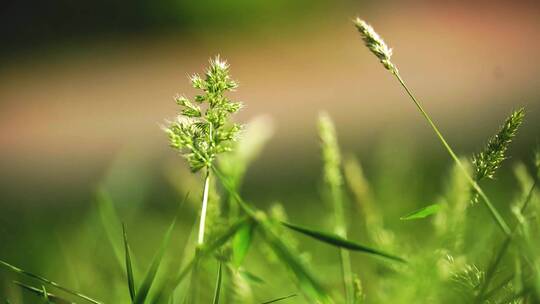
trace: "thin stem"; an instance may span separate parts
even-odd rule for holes
[[[452,158],[463,172],[466,177],[471,185],[478,193],[489,210],[493,218],[505,235],[510,236],[512,232],[502,217],[493,205],[487,196],[474,179],[473,179],[465,168],[463,164],[443,136],[436,125],[404,82],[397,70],[392,70],[393,73],[414,103],[423,116],[427,121]]]
[[[334,206],[335,222],[335,232],[340,236],[347,239],[347,230],[344,218],[343,197],[338,185],[330,184],[331,192]],[[353,303],[353,295],[354,291],[353,288],[351,264],[350,253],[346,250],[342,248],[339,249],[340,257],[341,270],[345,291],[346,299],[346,303],[351,304]]]
[[[204,243],[205,225],[208,201],[209,183],[210,175],[210,171],[208,168],[206,175],[204,185],[202,204],[201,214],[200,221],[198,239],[198,245],[202,245]]]

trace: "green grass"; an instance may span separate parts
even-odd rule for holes
[[[180,190],[177,200],[183,202],[166,225],[152,223],[147,209],[141,209],[137,217],[128,218],[118,207],[103,186],[97,194],[96,205],[86,224],[91,234],[75,233],[89,252],[93,246],[102,250],[76,259],[79,270],[72,270],[84,284],[75,289],[65,275],[54,281],[0,259],[6,277],[15,281],[4,288],[6,304],[27,301],[53,303],[217,303],[534,303],[540,302],[540,256],[537,184],[540,170],[540,151],[534,151],[534,164],[529,168],[521,163],[515,165],[517,187],[500,186],[516,194],[513,201],[501,200],[485,186],[506,162],[509,147],[526,116],[523,109],[515,111],[508,117],[483,150],[471,156],[459,157],[444,136],[438,126],[405,83],[391,57],[391,50],[374,30],[359,18],[354,23],[368,48],[395,77],[443,146],[453,163],[446,171],[436,172],[444,186],[438,191],[409,188],[410,183],[399,176],[400,167],[412,162],[398,153],[390,154],[395,165],[380,169],[377,173],[394,184],[403,183],[410,196],[419,200],[406,202],[405,193],[371,180],[356,157],[342,153],[337,138],[338,133],[329,115],[321,113],[318,123],[321,148],[321,184],[310,191],[320,193],[320,201],[296,202],[296,217],[289,217],[284,207],[291,205],[275,203],[268,209],[242,195],[242,185],[249,167],[271,135],[270,126],[258,120],[244,126],[233,122],[231,115],[242,107],[227,97],[237,86],[229,74],[229,66],[218,57],[212,60],[204,78],[197,75],[191,77],[192,86],[202,92],[192,102],[185,97],[178,97],[179,117],[164,128],[174,149],[185,158],[191,174],[185,175],[182,183],[200,185],[200,195],[189,196]],[[420,176],[420,172],[411,169],[410,174],[409,178]],[[394,142],[396,152],[408,148]],[[426,197],[426,193],[439,192],[436,198]],[[55,275],[69,272],[62,267]],[[488,210],[476,203],[480,199]],[[188,189],[193,193],[199,193],[198,189]]]

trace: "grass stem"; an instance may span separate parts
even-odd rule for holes
[[[457,164],[464,174],[471,185],[478,193],[489,210],[491,215],[505,235],[509,237],[511,235],[511,231],[507,224],[500,214],[493,205],[490,200],[474,179],[470,175],[459,158],[450,146],[436,125],[408,87],[396,69],[392,71],[400,83],[414,103],[422,115],[427,121],[441,142],[452,158]]]
[[[345,249],[341,248],[339,249],[340,257],[340,263],[343,280],[345,291],[346,299],[346,303],[351,304],[353,303],[354,291],[353,287],[351,263],[350,253]],[[330,185],[332,194],[332,199],[334,204],[335,222],[335,232],[340,236],[347,239],[347,231],[345,222],[344,218],[343,201],[341,190],[338,185]]]
[[[210,170],[208,170],[206,174],[204,185],[202,204],[201,212],[199,229],[198,238],[198,245],[202,245],[204,243],[205,223],[207,211],[208,203],[209,182],[210,176]]]

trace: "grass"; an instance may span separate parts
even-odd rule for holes
[[[146,248],[134,245],[133,240],[142,238],[131,230],[144,231],[144,223],[121,224],[126,221],[105,188],[98,191],[95,217],[100,220],[89,221],[90,226],[100,226],[110,261],[99,268],[99,259],[91,260],[92,272],[108,274],[106,287],[93,290],[88,283],[82,293],[71,288],[64,278],[61,284],[0,259],[0,266],[17,277],[8,289],[12,295],[18,293],[19,302],[5,297],[6,303],[22,303],[22,299],[52,303],[88,302],[93,303],[312,303],[540,303],[540,268],[537,213],[539,206],[537,187],[540,169],[540,151],[535,151],[532,175],[522,163],[515,166],[520,186],[515,201],[494,203],[492,194],[484,190],[484,183],[493,178],[508,157],[508,149],[524,120],[525,111],[520,109],[511,113],[483,150],[469,157],[459,157],[424,107],[406,84],[391,57],[392,51],[370,25],[360,19],[353,21],[367,47],[397,80],[443,146],[453,162],[445,178],[445,187],[436,200],[412,202],[410,211],[398,217],[388,216],[388,209],[378,198],[374,184],[364,173],[361,163],[353,156],[343,157],[337,138],[338,133],[329,115],[321,113],[318,123],[321,151],[321,199],[326,205],[315,202],[299,206],[309,223],[305,226],[300,219],[289,218],[282,205],[277,202],[268,210],[242,196],[242,183],[249,166],[271,134],[267,120],[258,120],[245,126],[232,122],[232,117],[243,105],[227,97],[238,87],[229,74],[229,65],[218,56],[212,60],[203,78],[196,74],[190,78],[194,88],[201,91],[192,101],[182,95],[175,99],[180,108],[178,117],[164,127],[172,148],[186,160],[191,173],[185,179],[201,186],[200,196],[193,201],[187,194],[162,236],[154,234],[142,243]],[[188,210],[199,210],[198,224],[182,223]],[[476,200],[482,200],[491,222],[486,222],[479,209]],[[143,250],[154,255],[150,260],[137,258]],[[178,236],[180,224],[188,241],[181,243]],[[381,170],[389,179],[393,179],[394,170]],[[399,202],[404,193],[387,194]],[[490,224],[495,224],[504,234],[495,234]],[[413,225],[420,225],[420,229],[410,230]]]

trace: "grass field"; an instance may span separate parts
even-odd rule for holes
[[[211,58],[208,67],[188,77],[197,94],[176,96],[177,117],[163,122],[161,126],[177,159],[164,164],[159,178],[138,175],[120,155],[98,186],[87,209],[48,210],[46,219],[31,210],[24,219],[3,214],[4,226],[31,225],[19,228],[30,242],[0,258],[0,300],[11,303],[372,303],[540,303],[539,207],[540,203],[537,186],[540,170],[540,149],[534,146],[522,148],[518,158],[511,158],[512,143],[529,119],[527,109],[509,107],[507,117],[492,131],[493,135],[477,144],[478,149],[469,156],[456,152],[425,107],[429,102],[418,99],[392,58],[392,51],[370,25],[357,18],[351,26],[351,43],[363,43],[369,52],[361,52],[358,56],[373,56],[392,77],[387,87],[402,90],[403,102],[417,109],[425,127],[440,145],[436,153],[401,138],[401,131],[379,140],[378,148],[371,149],[370,162],[364,165],[360,156],[340,146],[339,133],[331,116],[322,110],[312,121],[319,134],[319,150],[310,152],[306,159],[317,159],[310,178],[284,181],[264,179],[264,172],[251,172],[251,165],[266,148],[274,129],[270,117],[260,116],[241,123],[233,115],[249,104],[236,101],[234,95],[239,88],[227,61],[219,56]],[[141,203],[154,195],[157,200],[151,205]],[[289,176],[294,176],[297,165],[291,162]],[[275,195],[271,197],[259,195],[262,188]],[[430,52],[427,44],[417,52]],[[475,119],[483,121],[479,112]]]

